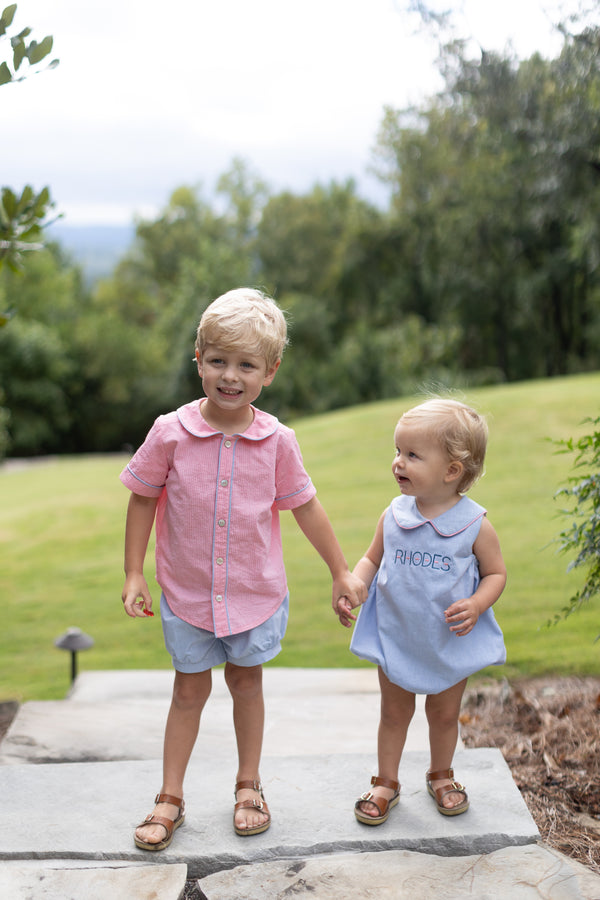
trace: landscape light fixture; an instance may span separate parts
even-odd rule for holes
[[[77,675],[77,652],[91,648],[95,641],[89,636],[76,627],[71,627],[62,635],[55,639],[54,643],[57,648],[69,651],[71,652],[71,681],[74,682]]]

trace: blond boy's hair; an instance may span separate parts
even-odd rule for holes
[[[484,463],[488,437],[488,427],[485,418],[472,408],[454,399],[433,398],[409,410],[401,416],[400,422],[417,424],[428,431],[447,454],[451,461],[460,461],[465,469],[457,485],[458,493],[466,493],[484,472]]]
[[[287,342],[287,324],[284,314],[273,300],[258,290],[247,288],[238,288],[225,293],[212,302],[203,313],[198,327],[195,346],[201,357],[207,344],[214,344],[224,350],[235,351],[244,350],[252,355],[264,357],[268,371],[275,365],[282,355]]]

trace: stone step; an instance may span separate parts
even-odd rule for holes
[[[194,757],[188,771],[186,797],[186,822],[176,833],[172,845],[154,857],[133,845],[133,827],[152,809],[152,800],[161,780],[161,760],[1,766],[0,791],[7,809],[18,808],[19,816],[3,823],[0,860],[61,859],[142,863],[187,864],[189,878],[198,878],[239,865],[278,859],[301,859],[335,853],[401,849],[446,856],[462,856],[535,842],[540,836],[498,749],[461,750],[455,758],[457,775],[468,787],[472,807],[464,814],[453,818],[440,815],[425,788],[424,775],[429,761],[426,753],[406,752],[401,765],[402,799],[385,824],[374,828],[357,823],[353,814],[354,800],[367,788],[374,758],[358,754],[264,757],[263,784],[274,821],[265,834],[245,838],[236,836],[232,827],[234,769],[218,757],[209,762]]]

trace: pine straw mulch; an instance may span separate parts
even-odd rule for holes
[[[466,692],[460,719],[462,739],[466,747],[496,747],[501,750],[544,842],[567,856],[580,862],[600,875],[600,679],[566,677],[535,679],[478,686]]]

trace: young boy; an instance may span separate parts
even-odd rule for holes
[[[162,590],[161,613],[165,642],[175,669],[173,695],[165,732],[162,785],[152,812],[135,831],[135,844],[142,849],[161,850],[170,844],[174,832],[184,821],[183,780],[198,732],[201,713],[211,691],[211,668],[225,662],[225,679],[231,695],[238,754],[234,815],[235,833],[245,836],[265,832],[272,820],[261,788],[259,770],[264,724],[262,665],[279,654],[288,616],[288,596],[279,525],[279,510],[291,509],[302,531],[326,562],[333,578],[333,602],[344,596],[353,608],[366,598],[365,584],[351,574],[328,519],[304,466],[294,432],[252,405],[276,375],[287,340],[285,318],[276,303],[259,292],[244,288],[228,292],[209,305],[198,326],[195,355],[205,397],[157,419],[143,444],[121,474],[121,480],[132,492],[128,507],[125,544],[125,583],[122,595],[125,611],[130,617],[142,617],[151,612],[152,600],[143,572],[144,558],[155,517],[157,580]]]

